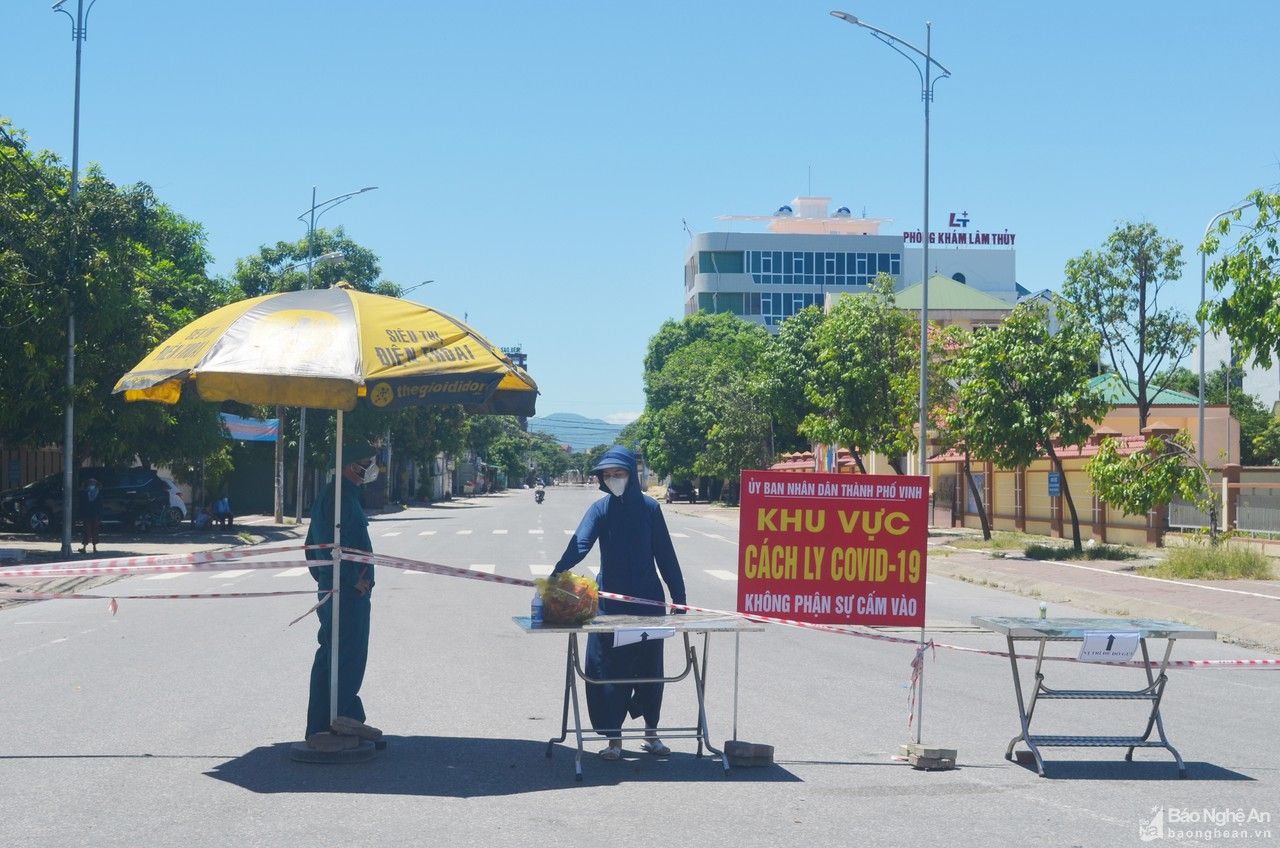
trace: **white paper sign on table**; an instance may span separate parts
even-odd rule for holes
[[[1132,631],[1089,631],[1084,634],[1082,646],[1078,659],[1083,662],[1127,662],[1135,655],[1141,633]]]
[[[675,634],[674,628],[626,628],[615,631],[614,636],[614,646],[618,647],[640,642],[669,638]]]

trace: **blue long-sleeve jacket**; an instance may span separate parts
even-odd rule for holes
[[[673,544],[658,502],[640,491],[634,456],[627,448],[615,447],[606,453],[600,463],[622,464],[629,469],[628,483],[621,498],[609,494],[589,507],[553,571],[557,573],[567,570],[583,560],[598,541],[600,548],[601,561],[599,584],[600,590],[658,601],[666,601],[662,583],[666,584],[672,603],[686,604],[685,584]],[[618,614],[664,614],[664,607],[601,599],[600,612]],[[608,493],[601,476],[601,489]]]

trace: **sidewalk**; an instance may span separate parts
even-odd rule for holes
[[[950,548],[945,544],[950,532],[931,532],[930,548],[935,551],[926,564],[931,575],[943,576],[1043,600],[1051,605],[1071,603],[1111,616],[1168,619],[1217,631],[1221,640],[1280,654],[1280,581],[1220,580],[1170,580],[1134,574],[1132,563],[1107,561],[1063,562],[1030,560],[1019,556],[994,557],[984,552]],[[663,506],[665,511],[700,517],[737,528],[740,511],[729,507],[682,503]]]
[[[145,533],[109,526],[102,530],[97,553],[80,554],[78,529],[73,539],[71,562],[103,558],[180,554],[222,550],[258,544],[287,542],[304,539],[307,525],[275,524],[271,515],[245,515],[236,517],[234,527],[227,529],[196,530],[189,524]],[[61,538],[43,537],[22,533],[0,533],[0,548],[8,554],[15,552],[23,557],[20,561],[9,558],[0,559],[0,567],[29,566],[61,561]],[[79,576],[51,578],[15,578],[0,580],[0,589],[16,589],[49,592],[70,592],[86,590],[118,580],[118,576]],[[0,599],[0,609],[22,601]]]

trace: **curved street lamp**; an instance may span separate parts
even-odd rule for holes
[[[924,202],[922,240],[923,252],[922,295],[920,325],[920,357],[918,474],[927,475],[928,410],[927,403],[928,327],[929,239],[929,168],[930,106],[936,81],[950,76],[950,71],[931,56],[931,22],[926,21],[926,47],[923,51],[906,41],[842,11],[830,11],[832,16],[869,31],[871,35],[910,61],[919,74],[921,85],[921,97],[924,104]],[[916,683],[916,744],[921,743],[924,687],[923,663],[921,664]],[[921,652],[925,643],[925,631],[922,623],[920,634]],[[911,53],[923,59],[923,65]]]
[[[354,191],[339,195],[319,203],[316,202],[316,186],[312,188],[312,202],[309,210],[299,215],[297,219],[308,223],[307,238],[307,277],[305,288],[311,288],[313,266],[330,254],[312,258],[316,220],[326,212],[356,196],[377,189],[377,186],[367,186]],[[306,407],[300,407],[296,505],[296,522],[300,525],[302,520],[303,506],[303,490],[304,486]],[[283,521],[282,502],[275,517],[277,524]],[[335,251],[342,257],[341,251]]]
[[[67,397],[64,414],[63,509],[63,524],[61,555],[65,558],[70,556],[73,519],[74,433],[75,315],[74,292],[68,291],[67,365],[66,370]],[[63,7],[68,0],[57,0],[52,6],[52,11],[64,14],[72,21],[72,34],[76,50],[74,94],[72,166],[70,181],[70,202],[74,211],[78,196],[78,175],[82,46],[87,34],[87,18],[97,0],[91,0],[86,10],[84,0],[77,0],[75,17]]]

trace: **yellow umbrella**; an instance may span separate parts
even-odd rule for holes
[[[177,332],[119,379],[112,393],[124,393],[126,400],[177,403],[186,384],[193,383],[201,399],[212,401],[232,400],[252,404],[303,406],[336,410],[334,539],[338,541],[342,478],[343,413],[363,401],[376,409],[393,409],[411,405],[459,403],[472,412],[533,416],[537,387],[529,375],[472,329],[448,315],[411,301],[361,292],[343,286],[271,294],[234,303],[199,318]],[[340,557],[335,545],[333,558],[330,720],[337,716]]]
[[[484,338],[458,320],[419,303],[339,287],[278,293],[234,303],[205,315],[175,333],[117,381],[114,391],[127,399],[177,403],[185,384],[193,382],[202,400],[352,410],[360,400],[382,410],[424,403],[461,403],[471,411],[532,416],[538,390],[533,380]]]

